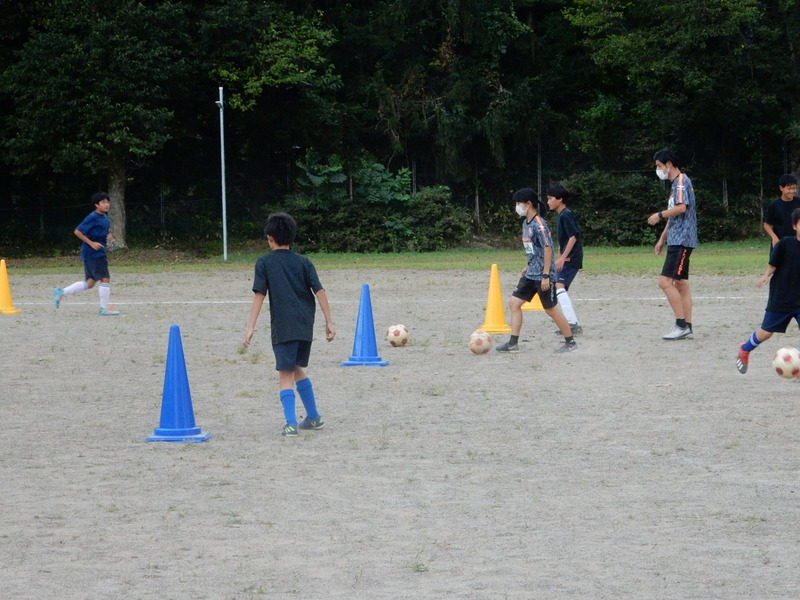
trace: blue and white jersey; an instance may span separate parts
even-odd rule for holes
[[[694,190],[690,179],[681,172],[672,182],[668,204],[669,209],[681,203],[686,206],[686,212],[669,218],[667,228],[667,246],[678,245],[696,249],[698,243],[696,205]]]
[[[528,267],[524,277],[537,281],[542,279],[544,263],[544,248],[553,246],[551,233],[548,226],[538,213],[533,219],[523,221],[522,228],[522,241],[524,249],[528,257]],[[555,259],[551,257],[549,274],[552,280],[555,276]]]

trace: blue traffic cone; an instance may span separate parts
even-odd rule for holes
[[[203,442],[210,438],[211,434],[203,431],[195,425],[191,396],[179,328],[177,325],[171,325],[170,331],[160,419],[160,426],[154,430],[153,434],[147,437],[147,441],[188,442]]]
[[[348,361],[341,362],[341,366],[385,366],[390,363],[381,359],[378,355],[369,288],[368,284],[363,283],[352,354]]]

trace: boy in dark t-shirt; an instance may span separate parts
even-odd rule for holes
[[[800,207],[800,197],[796,197],[797,189],[797,178],[792,174],[784,174],[779,178],[778,183],[781,195],[770,203],[767,208],[763,225],[765,231],[770,236],[772,248],[782,237],[794,236],[791,217],[793,211]]]
[[[800,279],[800,230],[797,225],[800,220],[800,208],[793,211],[791,217],[792,226],[796,236],[781,238],[771,251],[768,268],[755,284],[759,288],[769,281],[769,296],[761,327],[754,332],[747,341],[740,345],[737,360],[737,368],[742,375],[747,372],[750,352],[763,342],[771,338],[775,332],[784,333],[793,318],[800,324],[800,288],[797,284]]]
[[[259,258],[256,264],[253,288],[254,296],[247,328],[242,344],[245,349],[249,347],[264,300],[268,295],[271,324],[271,339],[279,375],[280,397],[285,419],[282,435],[296,437],[299,429],[320,429],[325,425],[318,411],[312,385],[305,372],[309,360],[312,341],[316,302],[318,301],[326,322],[325,330],[327,342],[334,339],[335,331],[326,294],[319,280],[315,267],[308,258],[290,250],[290,245],[294,240],[297,227],[295,220],[287,213],[275,213],[269,216],[265,229],[265,234],[272,252]],[[307,414],[298,425],[296,416],[295,385]]]
[[[555,284],[557,299],[562,311],[567,319],[573,334],[583,333],[570,297],[568,291],[572,282],[582,267],[583,256],[582,235],[576,217],[567,205],[569,194],[568,190],[561,184],[556,184],[549,187],[547,194],[548,207],[557,212],[556,225],[559,253],[556,257],[555,262],[557,273]]]

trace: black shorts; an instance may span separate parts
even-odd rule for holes
[[[298,367],[307,367],[309,363],[311,345],[311,341],[306,341],[295,340],[277,344],[273,344],[273,350],[276,361],[276,370],[283,371],[293,371]]]
[[[684,280],[689,278],[689,260],[693,249],[688,247],[676,245],[674,246],[668,246],[667,253],[662,270],[661,275],[667,277],[677,280]]]
[[[98,258],[86,259],[84,262],[85,279],[91,279],[95,281],[101,281],[104,279],[110,279],[107,257],[103,256]]]
[[[523,300],[527,302],[531,301],[534,295],[538,294],[543,308],[548,309],[555,307],[557,303],[555,284],[552,281],[548,290],[542,292],[539,280],[532,280],[523,276],[519,281],[517,287],[512,294],[512,296]]]

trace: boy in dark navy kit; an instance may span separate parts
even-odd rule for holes
[[[573,334],[582,334],[582,327],[579,322],[568,292],[571,284],[583,265],[583,254],[582,235],[575,214],[567,207],[569,192],[562,184],[554,184],[548,188],[547,197],[548,208],[557,212],[556,225],[559,253],[555,260],[557,278],[555,283],[557,300]]]
[[[100,282],[98,291],[100,303],[99,315],[104,316],[117,316],[119,312],[109,305],[110,295],[110,276],[106,253],[106,242],[113,241],[108,214],[110,207],[110,195],[104,192],[97,192],[90,198],[96,209],[77,226],[73,233],[82,241],[81,250],[81,259],[84,264],[85,280],[76,282],[63,289],[54,287],[53,296],[53,303],[57,309],[64,296],[84,291],[93,288],[98,281]]]
[[[254,295],[248,325],[242,343],[245,349],[249,347],[264,300],[268,295],[271,326],[271,339],[279,377],[280,398],[285,419],[282,435],[296,437],[299,429],[321,429],[325,425],[318,411],[312,385],[304,369],[308,366],[313,335],[316,301],[324,314],[326,339],[329,343],[336,335],[326,294],[319,280],[315,267],[308,258],[290,250],[296,234],[297,225],[294,219],[286,213],[274,213],[269,216],[265,229],[265,234],[272,252],[260,257],[255,266],[253,289]],[[306,417],[298,424],[296,416],[295,386],[306,411]]]
[[[769,294],[765,313],[760,328],[754,331],[748,340],[740,345],[737,360],[737,370],[743,374],[747,372],[750,352],[777,333],[785,333],[790,322],[794,318],[800,326],[800,288],[797,284],[800,279],[800,208],[793,210],[791,217],[792,226],[795,233],[795,237],[783,237],[776,243],[771,252],[767,269],[757,281],[756,286],[760,288],[769,281]]]
[[[508,304],[511,314],[511,335],[508,342],[495,348],[498,352],[519,353],[518,339],[523,320],[522,306],[537,294],[546,313],[553,319],[565,339],[565,343],[554,351],[559,353],[574,351],[577,347],[567,320],[559,308],[554,285],[551,283],[555,276],[555,264],[550,230],[540,213],[543,205],[532,188],[522,188],[512,195],[517,214],[524,219],[522,226],[522,243],[529,260],[516,288],[509,299]]]
[[[781,195],[770,203],[766,210],[763,226],[764,230],[770,237],[772,248],[782,237],[794,236],[791,216],[793,211],[800,207],[800,197],[796,197],[797,189],[797,177],[792,174],[784,174],[779,178],[778,183]]]

